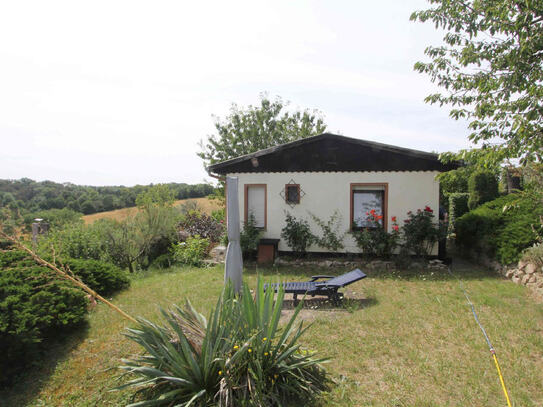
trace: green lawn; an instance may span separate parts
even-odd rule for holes
[[[421,271],[417,273],[391,275],[386,272],[370,273],[368,278],[349,287],[351,295],[365,300],[346,302],[345,310],[304,310],[304,317],[315,322],[302,340],[304,345],[332,358],[327,367],[338,384],[321,404],[328,406],[506,406],[491,356],[456,281],[449,278],[445,271]],[[0,404],[8,406],[94,406],[121,405],[129,400],[130,393],[108,391],[118,384],[116,371],[112,370],[121,359],[140,350],[121,335],[128,322],[101,304],[90,315],[88,328],[68,338],[62,346],[58,346],[8,394],[0,394]],[[463,279],[485,327],[496,349],[514,406],[543,406],[543,305],[536,302],[528,290],[489,272],[465,264],[455,267],[455,272]],[[135,277],[130,288],[115,297],[114,302],[130,314],[154,319],[158,317],[157,308],[189,298],[198,310],[206,313],[215,302],[223,283],[223,270],[219,267],[210,269],[171,269],[166,272],[155,272]],[[275,279],[302,280],[310,274],[340,274],[346,270],[265,269],[260,271],[266,280]],[[254,287],[256,280],[256,270],[245,270],[245,280]]]

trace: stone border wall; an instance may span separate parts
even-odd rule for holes
[[[510,279],[514,282],[525,286],[532,289],[539,298],[543,300],[543,267],[539,267],[535,264],[526,262],[521,260],[516,267],[510,268],[502,268],[500,271],[505,277]]]

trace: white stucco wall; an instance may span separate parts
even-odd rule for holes
[[[236,173],[227,175],[239,177],[239,190],[240,220],[244,222],[244,184],[267,184],[267,225],[263,237],[270,238],[281,238],[281,231],[285,224],[285,210],[297,218],[303,218],[309,222],[313,233],[320,234],[320,228],[313,223],[308,211],[313,213],[323,221],[327,221],[336,209],[342,214],[342,230],[348,230],[350,219],[350,183],[388,183],[388,230],[391,231],[391,217],[396,216],[400,226],[407,217],[407,211],[415,211],[423,208],[427,205],[433,209],[437,221],[439,200],[439,183],[435,178],[438,172],[362,172],[314,173],[306,172],[284,173]],[[291,208],[281,196],[281,192],[292,179],[306,193],[301,199],[299,204]],[[344,241],[346,252],[360,252],[351,235],[347,234]],[[279,244],[279,250],[288,252],[289,248],[282,239]],[[307,251],[327,251],[317,246],[312,246]],[[437,244],[433,253],[437,255]]]

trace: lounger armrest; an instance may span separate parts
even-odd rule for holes
[[[334,276],[322,275],[315,275],[317,276],[312,276],[310,281],[312,282],[322,278],[326,278],[330,279],[335,277]]]

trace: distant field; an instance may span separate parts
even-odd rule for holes
[[[138,212],[138,207],[131,207],[110,211],[97,213],[83,216],[84,224],[90,224],[99,219],[109,219],[122,220]],[[192,198],[175,201],[174,205],[178,206],[190,201],[195,201],[197,204],[199,209],[206,213],[210,214],[212,211],[220,208],[219,202],[216,200],[211,200],[206,197],[201,198]]]

